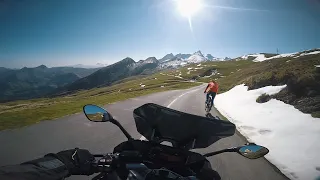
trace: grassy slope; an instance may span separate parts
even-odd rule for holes
[[[17,101],[0,104],[0,130],[16,128],[36,123],[45,120],[55,119],[66,115],[76,113],[82,110],[82,107],[86,104],[93,104],[102,105],[134,97],[167,90],[180,89],[187,88],[198,85],[198,83],[185,82],[183,79],[167,76],[158,73],[150,76],[140,76],[138,78],[130,78],[113,84],[112,86],[82,91],[67,96],[52,98]],[[143,88],[141,88],[140,83],[147,85]]]
[[[201,63],[201,65],[195,64],[189,65],[184,67],[177,70],[166,71],[165,74],[172,75],[179,75],[181,72],[181,77],[187,79],[197,79],[198,81],[205,82],[209,82],[210,79],[214,79],[218,81],[220,85],[219,91],[224,92],[232,88],[238,81],[238,75],[241,74],[242,70],[245,69],[249,68],[256,65],[257,64],[253,62],[248,60],[242,60],[240,61],[227,61],[211,62]],[[216,69],[217,73],[211,76],[213,70],[214,72]]]

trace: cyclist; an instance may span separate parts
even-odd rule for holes
[[[210,94],[212,98],[211,99],[212,103],[211,101],[211,107],[208,109],[212,110],[211,109],[213,105],[214,99],[218,91],[219,86],[217,82],[213,80],[210,80],[210,81],[207,86],[204,92],[204,93],[208,93],[206,95],[206,102],[207,104]]]

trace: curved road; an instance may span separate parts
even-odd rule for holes
[[[66,149],[77,147],[89,149],[93,153],[102,153],[111,152],[115,146],[126,139],[119,129],[111,123],[96,123],[88,121],[82,112],[74,115],[61,118],[57,120],[41,122],[41,123],[19,129],[3,131],[0,132],[0,141],[1,145],[0,152],[0,166],[11,164],[16,164],[42,156],[50,152],[57,152]],[[203,116],[205,115],[204,106],[205,97],[203,93],[205,86],[200,86],[185,90],[177,90],[157,93],[107,105],[105,107],[126,129],[134,138],[142,138],[136,129],[132,114],[133,109],[148,102],[156,103],[165,106],[182,111]],[[224,180],[287,180],[287,178],[279,172],[276,168],[263,158],[256,160],[249,160],[235,153],[227,153],[208,158],[214,169],[218,171],[221,176]],[[231,137],[224,138],[207,148],[196,150],[198,152],[209,152],[226,148],[245,144],[246,140],[239,134],[237,133]],[[74,176],[68,179],[90,179],[89,177],[79,176]],[[212,110],[212,115],[217,116],[218,114],[216,110]]]

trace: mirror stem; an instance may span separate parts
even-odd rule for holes
[[[132,136],[127,132],[119,122],[113,119],[111,119],[110,122],[114,124],[120,128],[120,129],[128,139],[129,140],[133,140]]]
[[[209,153],[203,155],[204,157],[208,157],[212,156],[226,152],[237,152],[237,148],[230,148],[222,150]]]

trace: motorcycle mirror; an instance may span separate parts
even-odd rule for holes
[[[111,120],[112,118],[112,116],[104,109],[100,107],[95,105],[89,105],[91,104],[87,105],[86,104],[83,108],[83,111],[87,118],[88,119],[91,121],[98,122],[106,122]]]
[[[253,144],[249,144],[238,148],[238,153],[247,158],[252,159],[256,159],[260,158],[269,153],[269,150],[265,147],[259,145]]]

